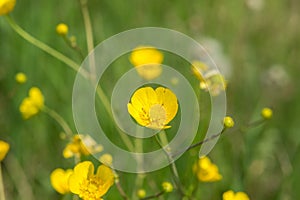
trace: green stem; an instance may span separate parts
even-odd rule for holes
[[[119,176],[117,172],[117,171],[112,169],[115,177],[115,184],[117,188],[117,189],[119,192],[121,196],[124,200],[129,200],[129,199],[121,185],[119,180]]]
[[[105,94],[100,86],[98,86],[97,89],[97,94],[104,106],[104,107],[108,113],[108,114],[113,121],[114,119],[114,118],[110,108],[110,104]],[[117,130],[122,140],[128,149],[132,152],[134,151],[134,147],[131,141],[127,135],[121,132],[121,130],[116,127]]]
[[[71,129],[63,118],[63,117],[58,114],[58,113],[51,109],[45,106],[44,107],[42,110],[43,111],[46,113],[56,121],[62,128],[66,134],[69,139],[72,138],[73,134],[72,130]]]
[[[148,196],[144,198],[139,199],[141,200],[145,200],[157,198],[165,193],[166,192],[163,191],[159,192],[156,194],[149,196]]]
[[[137,190],[141,188],[143,184],[145,176],[145,174],[143,173],[138,173],[136,177],[135,183],[135,187],[133,192],[132,193],[132,199],[136,199],[136,194]],[[143,139],[141,138],[136,138],[135,141],[135,152],[138,153],[143,153]],[[139,126],[140,125],[136,125],[136,135],[142,135],[144,128]],[[139,159],[137,161],[137,169],[141,169],[141,167],[143,164],[143,160]]]
[[[177,187],[180,194],[180,195],[185,196],[183,188],[181,183],[180,180],[177,168],[175,162],[174,163],[173,158],[170,154],[170,149],[167,148],[166,150],[164,147],[168,144],[168,140],[165,131],[161,131],[158,135],[159,138],[156,137],[156,139],[159,145],[163,148],[166,155],[167,155],[169,160],[171,164],[169,165],[170,167],[171,172],[175,183]]]
[[[89,54],[90,52],[89,59],[90,73],[92,81],[95,81],[96,66],[95,63],[94,52],[92,52],[94,48],[93,34],[91,21],[89,12],[87,4],[88,0],[80,0],[82,14],[85,28],[87,45],[88,51]]]
[[[24,39],[33,45],[46,52],[59,60],[64,63],[77,72],[79,70],[80,66],[72,60],[56,50],[44,43],[34,37],[27,32],[18,25],[11,17],[7,15],[5,17],[8,23],[15,32],[17,33]],[[82,70],[81,72],[85,77],[87,76],[86,72]]]
[[[5,193],[3,181],[2,172],[2,166],[0,161],[0,198],[1,200],[5,200],[6,198],[5,197]]]
[[[71,41],[71,38],[69,38],[66,36],[62,36],[66,44],[72,49],[77,52],[81,60],[84,60],[84,56],[81,49],[80,48],[77,44],[76,41]]]
[[[261,119],[251,122],[245,126],[233,128],[234,129],[229,129],[225,127],[224,127],[221,132],[213,135],[207,138],[192,145],[185,150],[186,151],[190,150],[212,140],[213,139],[220,136],[221,135],[227,130],[231,130],[231,132],[239,131],[241,132],[245,132],[249,129],[253,127],[259,126],[260,125],[265,122],[265,119]],[[175,156],[177,155],[176,153]]]

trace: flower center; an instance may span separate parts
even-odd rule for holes
[[[79,197],[83,199],[84,200],[100,200],[102,199],[101,196],[103,193],[101,188],[103,184],[102,180],[100,178],[95,175],[94,175],[86,179],[81,183],[80,188]]]
[[[162,105],[156,104],[152,106],[151,106],[149,110],[150,125],[149,123],[148,127],[156,129],[162,129],[164,126],[167,118],[166,116],[166,112],[165,108]]]

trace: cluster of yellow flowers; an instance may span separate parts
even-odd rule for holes
[[[82,155],[89,155],[93,153],[101,152],[103,149],[103,147],[102,146],[98,144],[88,135],[76,134],[78,135],[73,136],[72,141],[69,143],[67,145],[63,151],[63,154],[64,158],[69,158],[75,156],[79,158]]]
[[[33,116],[37,114],[43,109],[44,105],[44,98],[42,93],[39,88],[35,87],[32,87],[29,91],[29,95],[23,100],[19,108],[20,111],[24,119],[28,119]]]
[[[104,165],[100,165],[97,170],[96,174],[94,174],[94,166],[92,162],[88,161],[83,162],[79,163],[75,166],[73,170],[71,169],[64,170],[59,168],[53,171],[50,176],[51,183],[54,189],[61,194],[65,194],[71,192],[78,195],[84,200],[100,200],[107,192],[114,183],[114,174],[112,170],[108,167]]]
[[[213,164],[209,158],[205,156],[206,157],[201,157],[198,161],[198,162],[193,165],[193,172],[196,174],[199,181],[207,182],[211,182],[218,181],[222,179],[222,175],[219,172],[217,165]]]
[[[199,84],[200,88],[211,93],[211,95],[215,96],[219,94],[220,92],[225,90],[227,86],[227,84],[224,77],[219,73],[215,70],[209,70],[208,66],[204,63],[200,61],[194,61],[192,64],[192,72],[197,79],[199,80]]]
[[[231,190],[228,191],[224,193],[223,194],[223,200],[250,200],[250,199],[247,194],[243,192],[239,192],[235,193]]]

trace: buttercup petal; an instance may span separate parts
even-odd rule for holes
[[[88,161],[84,161],[76,165],[74,169],[74,173],[72,174],[71,175],[69,179],[69,184],[70,190],[72,193],[79,194],[80,190],[80,186],[83,181],[93,174],[94,170],[94,166],[92,162]]]

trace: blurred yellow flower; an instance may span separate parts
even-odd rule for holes
[[[89,155],[93,153],[101,152],[103,149],[103,147],[101,145],[97,144],[95,140],[88,135],[84,135],[78,134],[74,136],[73,135],[72,141],[69,143],[67,145],[63,151],[63,154],[64,158],[69,158],[75,156],[79,157],[82,155]]]
[[[135,119],[137,123],[143,126],[154,129],[162,129],[171,128],[167,124],[175,117],[178,110],[178,106],[177,99],[176,95],[170,90],[166,88],[160,87],[154,89],[150,87],[144,87],[137,90],[133,95],[130,102],[127,106],[129,114]]]
[[[216,96],[221,93],[220,92],[225,90],[227,86],[227,84],[224,77],[217,71],[213,69],[209,70],[208,66],[204,63],[200,61],[193,61],[192,64],[192,72],[195,77],[200,81],[199,86],[202,89],[210,92],[212,96]]]
[[[132,52],[129,59],[130,61],[135,67],[139,75],[143,78],[147,80],[151,80],[159,76],[162,72],[162,68],[160,64],[162,63],[163,59],[163,54],[155,48],[150,46],[140,46],[136,48],[132,51]]]
[[[42,93],[39,88],[35,87],[32,87],[29,91],[29,96],[24,99],[21,104],[19,108],[20,111],[24,119],[28,119],[33,116],[37,114],[44,106],[44,98]]]
[[[26,82],[27,81],[27,77],[24,73],[20,72],[21,73],[17,73],[15,76],[15,79],[17,83],[22,84]]]
[[[250,200],[250,199],[247,194],[243,192],[239,192],[235,193],[231,190],[224,192],[223,195],[223,200]]]
[[[264,119],[268,119],[272,118],[273,113],[272,109],[265,107],[267,108],[263,108],[261,112],[261,115]]]
[[[193,61],[192,64],[192,72],[195,77],[202,82],[205,82],[205,80],[202,74],[206,71],[208,70],[208,66],[204,63],[200,61]]]
[[[70,191],[75,194],[78,194],[81,199],[86,200],[101,200],[103,195],[105,195],[112,185],[113,185],[114,181],[114,175],[112,171],[109,167],[107,167],[104,165],[100,165],[97,170],[97,174],[94,174],[94,166],[92,162],[88,161],[85,161],[80,163],[75,166],[74,171],[71,175],[69,179],[69,183]]]
[[[68,26],[66,24],[62,23],[61,23],[56,26],[56,30],[57,34],[61,35],[62,36],[66,36],[68,33]]]
[[[73,172],[73,170],[71,169],[64,170],[60,168],[57,168],[51,173],[50,178],[51,184],[54,189],[59,193],[61,194],[65,194],[70,192],[69,187],[69,178],[70,176]]]
[[[232,128],[234,125],[234,121],[230,116],[226,116],[223,121],[224,126],[227,128]]]
[[[10,148],[10,146],[7,142],[0,140],[0,162],[4,159]]]
[[[146,191],[144,189],[139,189],[137,192],[138,199],[139,197],[141,199],[146,197]]]
[[[173,185],[169,182],[163,182],[162,185],[163,191],[167,193],[169,193],[173,191]]]
[[[16,0],[0,0],[0,16],[3,15],[5,15],[9,13],[14,9],[16,2]]]
[[[107,166],[111,166],[113,161],[113,159],[111,155],[109,154],[103,154],[99,159],[99,161],[103,164]]]
[[[199,181],[206,182],[213,182],[218,181],[222,179],[222,175],[219,172],[218,167],[214,164],[213,164],[209,158],[205,156],[199,159],[198,162],[193,165],[193,170],[195,174],[196,174]]]

